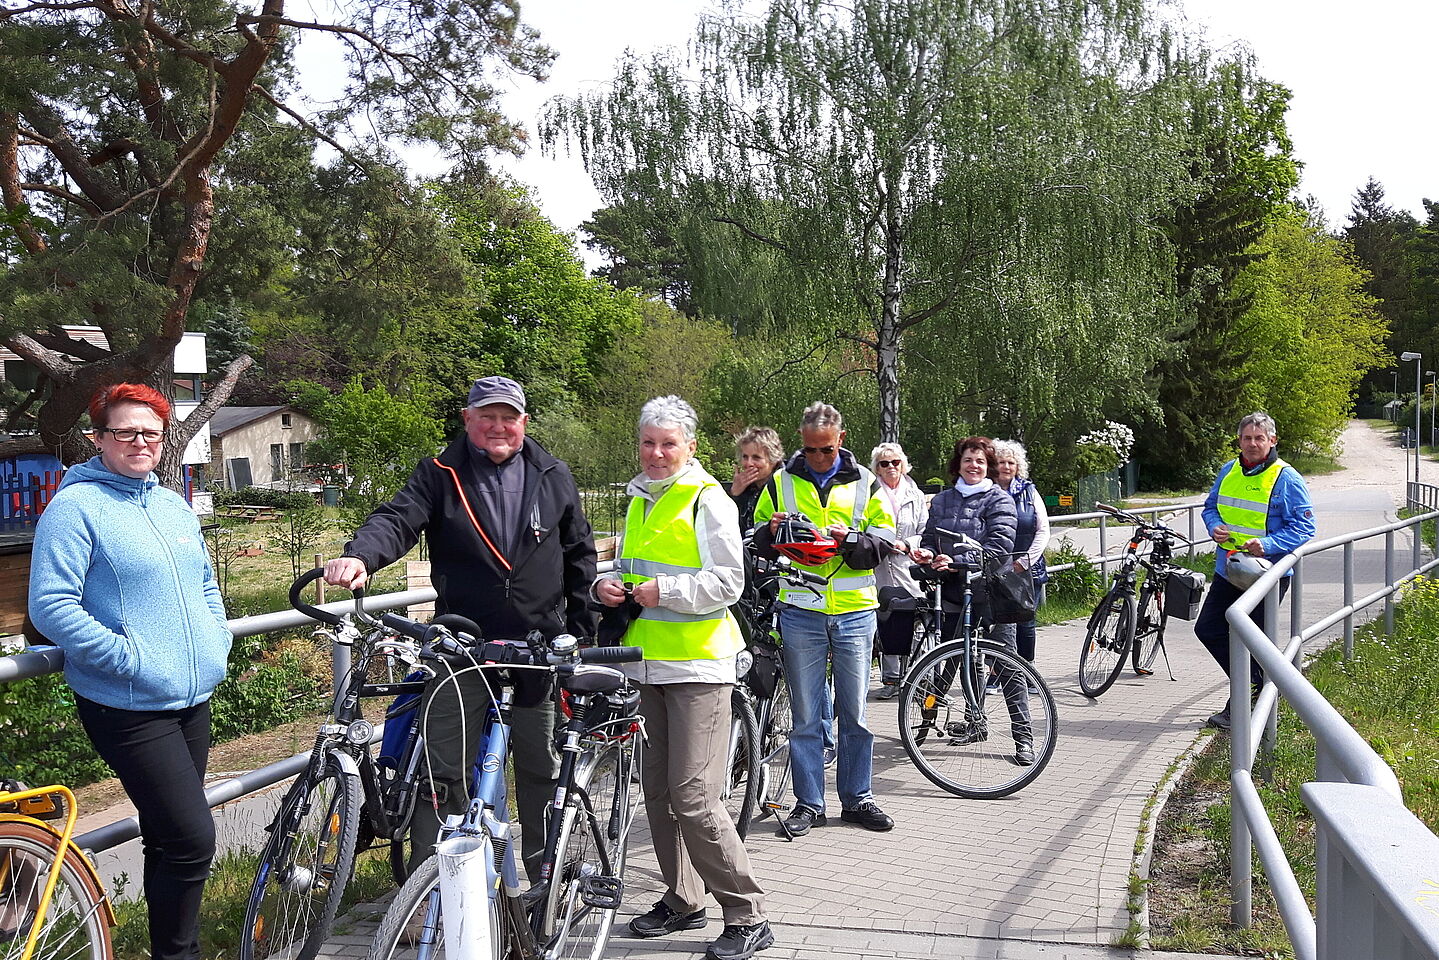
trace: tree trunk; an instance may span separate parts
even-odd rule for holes
[[[881,312],[876,329],[876,372],[880,412],[879,433],[881,442],[900,442],[900,381],[899,377],[900,317],[903,290],[901,277],[903,234],[892,200],[888,205],[884,235],[886,256],[885,261]]]

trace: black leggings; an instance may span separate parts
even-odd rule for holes
[[[198,924],[203,889],[215,851],[215,827],[203,787],[210,737],[210,711],[208,701],[186,709],[171,711],[130,711],[101,705],[76,695],[77,712],[86,731],[101,757],[115,770],[138,814],[144,853],[144,892],[147,903],[153,960],[195,960],[199,959]]]

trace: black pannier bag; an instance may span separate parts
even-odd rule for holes
[[[1198,616],[1207,579],[1203,573],[1181,569],[1171,571],[1166,582],[1164,602],[1164,608],[1171,617],[1187,620],[1194,620]]]
[[[1035,619],[1037,608],[1037,596],[1031,572],[1027,570],[1019,570],[1009,563],[996,570],[992,569],[984,584],[987,588],[989,616],[992,622],[1001,624],[1027,622]]]

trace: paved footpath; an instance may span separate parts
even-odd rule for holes
[[[1079,693],[1076,676],[1083,620],[1040,629],[1038,664],[1055,692],[1060,723],[1058,748],[1042,777],[1019,795],[993,802],[958,799],[930,785],[909,763],[897,734],[897,703],[870,700],[869,718],[876,735],[873,792],[898,825],[892,833],[875,834],[837,820],[792,844],[775,836],[771,820],[755,823],[747,843],[778,937],[764,960],[813,960],[855,957],[1082,960],[1136,956],[1167,958],[1198,956],[1120,950],[1107,946],[1130,925],[1127,891],[1145,805],[1177,759],[1197,742],[1205,718],[1225,703],[1224,676],[1193,636],[1191,624],[1172,620],[1168,644],[1174,682],[1159,661],[1155,677],[1137,678],[1127,671],[1103,698],[1092,702]],[[1376,525],[1393,516],[1393,492],[1402,489],[1402,453],[1367,427],[1355,424],[1345,433],[1347,471],[1312,482],[1322,538]],[[721,929],[714,903],[708,928],[654,941],[633,939],[618,924],[609,955],[650,960],[699,956]],[[652,853],[638,821],[621,920],[648,909],[662,890]],[[323,957],[364,956],[376,906],[359,907]],[[1317,562],[1310,572],[1309,616],[1339,605],[1338,577]],[[1360,564],[1382,566],[1382,548],[1361,552]],[[831,786],[830,811],[840,808]]]

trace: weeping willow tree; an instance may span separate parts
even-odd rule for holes
[[[902,380],[952,417],[990,409],[1016,421],[1053,409],[1059,391],[1079,391],[1078,404],[1096,410],[1141,380],[1156,326],[1165,321],[1172,263],[1154,222],[1192,187],[1182,155],[1188,78],[1139,0],[857,0],[774,0],[761,17],[747,17],[735,8],[701,20],[687,62],[672,54],[622,59],[613,82],[589,94],[550,103],[540,128],[547,147],[576,144],[603,197],[635,217],[662,216],[687,251],[692,300],[699,311],[730,319],[740,334],[767,327],[802,358],[824,341],[847,341],[876,386],[880,438],[900,439]]]

